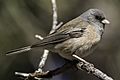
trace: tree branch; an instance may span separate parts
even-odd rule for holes
[[[50,34],[54,32],[55,32],[58,21],[57,23],[57,11],[56,0],[51,0],[52,4],[53,14],[53,23],[52,28],[50,32]]]
[[[94,65],[88,62],[76,55],[74,55],[72,56],[79,60],[79,62],[75,60],[73,61],[71,61],[59,68],[52,70],[44,72],[38,72],[30,73],[30,75],[26,74],[22,74],[25,78],[25,76],[29,76],[27,78],[28,80],[32,80],[34,78],[52,78],[52,76],[54,76],[64,72],[67,70],[76,66],[78,69],[81,69],[91,74],[92,74],[97,77],[101,80],[114,80],[112,78],[108,76],[104,73],[98,69],[94,67]]]
[[[99,78],[102,80],[114,80],[112,78],[108,76],[104,73],[98,69],[94,67],[94,65],[88,62],[76,55],[73,55],[73,57],[74,57],[80,61],[77,65],[78,68],[88,72],[89,73],[90,73]]]
[[[62,25],[62,23],[60,23],[57,27],[57,11],[56,0],[51,0],[53,12],[53,23],[52,28],[50,32],[50,34],[55,32],[56,29]],[[46,61],[48,56],[49,51],[48,50],[44,50],[44,52],[41,58],[41,60],[38,67],[38,70],[34,72],[38,72],[42,73],[43,72],[42,69],[45,64]],[[26,73],[15,72],[15,75],[23,76],[24,77],[28,77],[30,75]],[[35,35],[35,37],[41,40],[44,38],[39,35]]]

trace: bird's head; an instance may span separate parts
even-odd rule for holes
[[[94,25],[96,28],[97,29],[99,30],[101,34],[104,32],[105,25],[110,23],[106,18],[106,17],[103,11],[102,11],[98,9],[90,9],[88,10],[81,15],[82,18],[88,22]]]
[[[82,18],[89,22],[96,24],[98,23],[99,25],[99,23],[103,24],[103,25],[111,23],[106,19],[106,17],[104,13],[102,13],[104,12],[98,9],[90,9],[88,10],[81,15]]]

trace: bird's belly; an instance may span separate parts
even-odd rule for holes
[[[80,57],[84,57],[88,55],[94,48],[96,46],[96,42],[97,43],[100,41],[95,42],[97,41],[93,42],[95,40],[89,41],[91,40],[86,39],[86,37],[82,37],[80,38],[73,38],[66,41],[62,43],[55,46],[56,51],[60,54],[59,55],[67,59],[71,60],[75,59],[72,57],[72,54],[75,54],[79,56]]]
[[[92,44],[94,45],[90,44],[85,44],[87,45],[82,46],[75,51],[75,54],[80,57],[83,58],[81,57],[85,57],[91,53],[92,53],[95,48],[96,48],[97,44]]]

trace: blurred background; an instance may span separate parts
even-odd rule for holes
[[[36,34],[38,34],[44,37],[48,34],[51,28],[52,22],[52,9],[51,0],[0,0],[0,54],[1,54],[12,49],[14,49],[22,47],[40,41],[33,36]],[[57,1],[58,13],[58,21],[61,22],[65,23],[70,20],[78,16],[83,12],[91,8],[96,8],[100,9],[104,11],[108,19],[109,21],[110,19],[111,24],[106,26],[105,34],[104,35],[103,39],[96,50],[92,54],[84,59],[94,64],[96,68],[100,69],[101,70],[105,73],[114,78],[114,80],[120,80],[120,28],[120,19],[119,21],[120,14],[119,16],[120,10],[120,0],[55,0]],[[15,76],[13,72],[27,72],[25,73],[34,72],[38,67],[38,66],[43,50],[39,49],[35,49],[35,50],[27,52],[22,54],[18,54],[10,56],[0,56],[0,80],[21,80],[21,79]],[[51,80],[99,80],[99,79],[90,74],[87,74],[86,72],[79,70],[77,71],[73,69],[71,69],[59,75],[53,77]],[[44,70],[51,70],[61,66],[67,61],[63,59],[63,58],[56,54],[49,54]]]

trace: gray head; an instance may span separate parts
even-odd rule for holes
[[[102,13],[104,12],[98,9],[90,9],[88,10],[81,15],[82,18],[90,23],[94,24],[95,26],[95,28],[96,26],[98,30],[102,32],[104,31],[105,24],[109,24],[110,23],[107,19],[106,21],[106,17],[104,13]]]

